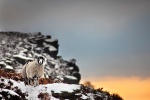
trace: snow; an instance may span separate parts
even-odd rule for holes
[[[23,50],[19,52],[25,53],[23,52],[28,52],[28,50],[24,48],[23,49]]]
[[[4,62],[1,61],[0,64],[4,65],[6,68],[7,69],[12,69],[14,68],[8,65]]]
[[[88,99],[88,97],[84,95],[83,94],[81,98],[84,99]]]
[[[52,96],[50,100],[61,100],[59,99],[53,97]]]
[[[8,60],[4,61],[7,63],[11,63],[13,61]]]
[[[57,51],[57,50],[54,46],[44,43],[43,44],[44,46],[49,48],[49,51]]]
[[[13,87],[17,87],[16,86],[20,88],[22,91],[22,92],[26,92],[26,87],[24,83],[25,82],[17,82],[11,79],[10,81],[14,82],[13,83]]]
[[[4,53],[8,56],[11,56],[11,54],[7,52],[8,53]]]
[[[41,85],[36,87],[32,87],[32,86],[27,87],[30,91],[32,93],[30,93],[33,98],[33,95],[38,95],[38,92],[48,92],[50,95],[52,90],[53,91],[55,92],[53,93],[61,93],[66,91],[67,92],[74,92],[72,91],[80,89],[80,85],[72,85],[61,83],[52,83],[54,84]]]
[[[60,63],[56,63],[55,66],[55,68],[60,68]]]
[[[51,51],[57,51],[57,50],[54,46],[50,46],[49,49]]]
[[[13,82],[13,87],[17,87],[16,86],[24,93],[28,93],[28,99],[33,99],[38,100],[38,94],[43,93],[47,93],[51,95],[52,93],[51,94],[52,90],[54,93],[71,92],[74,92],[74,90],[79,90],[81,87],[81,85],[73,84],[57,83],[42,85],[36,86],[36,87],[28,85],[25,86],[24,82],[12,80],[13,79],[5,79],[5,84],[8,84],[8,80],[9,81]],[[3,89],[4,91],[8,91],[10,94],[15,95],[19,95],[11,90]],[[60,100],[58,99],[57,99],[51,96],[51,100]],[[0,82],[1,80],[3,78],[0,78]]]
[[[2,91],[9,92],[10,94],[20,96],[18,94],[11,90],[6,89],[2,89]]]
[[[42,93],[46,93],[46,92],[50,94],[51,94],[52,91],[55,93],[70,92],[74,92],[72,91],[80,89],[80,85],[76,85],[72,84],[72,85],[61,83],[52,83],[54,84],[40,85],[35,87],[31,86],[28,86],[24,87],[29,96],[28,95],[28,99],[34,99],[32,98],[37,99],[38,94],[42,92]],[[58,100],[56,99],[51,99],[54,100]]]
[[[94,94],[90,93],[87,93],[87,96],[91,98],[91,100],[94,100]],[[106,98],[106,100],[107,100],[107,99]]]
[[[61,80],[65,80],[64,79],[61,75],[59,75],[57,76],[55,77]]]
[[[7,64],[1,61],[0,64],[5,65]]]
[[[31,100],[34,99],[32,100],[36,99],[34,100],[39,99],[37,97],[40,91],[39,92],[39,88],[30,86],[27,86],[26,88],[26,92],[27,90],[29,95],[28,96],[28,100]]]
[[[54,91],[54,93],[57,93],[66,92],[64,91],[69,92],[73,92],[75,90],[79,90],[80,89],[80,85],[70,84],[58,83],[54,83],[52,84],[47,84],[46,86],[48,91]]]
[[[77,78],[73,76],[67,75],[65,77],[70,79],[77,80]]]
[[[74,67],[69,67],[70,70],[73,70]]]
[[[14,68],[8,65],[6,65],[6,69],[12,69]]]
[[[52,42],[57,41],[57,39],[45,39],[45,42]]]
[[[34,48],[37,50],[41,50],[41,48],[37,47],[38,48]]]
[[[28,60],[32,60],[32,58],[26,57],[20,54],[16,55],[13,55],[13,57],[16,57]]]

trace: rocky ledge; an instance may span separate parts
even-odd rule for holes
[[[53,77],[59,79],[60,81],[72,84],[78,84],[81,78],[81,76],[79,72],[79,69],[75,62],[77,61],[74,59],[70,59],[69,61],[65,60],[60,56],[57,55],[59,50],[58,51],[59,47],[58,40],[56,39],[52,39],[50,35],[44,36],[46,35],[42,35],[40,32],[34,33],[29,33],[11,32],[0,32],[0,68],[5,70],[6,71],[19,73],[20,71],[20,70],[27,60],[31,60],[37,57],[38,56],[42,56],[46,58],[45,67],[45,78],[48,78]]]

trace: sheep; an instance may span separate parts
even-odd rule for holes
[[[26,81],[28,85],[32,85],[33,82],[34,85],[38,85],[39,84],[38,79],[42,77],[44,73],[44,68],[43,64],[44,62],[44,58],[42,57],[38,57],[37,59],[29,62],[24,65],[24,67],[23,67],[21,72],[22,76],[25,80],[25,83]]]
[[[27,77],[26,70],[26,66],[28,63],[34,61],[32,60],[27,60],[25,64],[22,68],[21,71],[21,75],[24,80],[25,80],[25,84],[27,84],[27,80],[28,82]]]

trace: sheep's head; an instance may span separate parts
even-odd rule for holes
[[[37,58],[38,64],[41,64],[39,65],[43,64],[45,59],[41,56]]]

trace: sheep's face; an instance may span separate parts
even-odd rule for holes
[[[44,58],[42,57],[38,57],[37,61],[38,59],[38,64],[41,64],[39,65],[43,64],[44,60]]]

